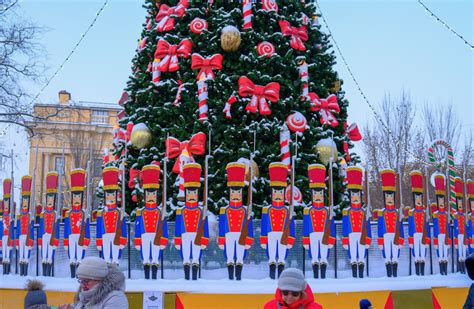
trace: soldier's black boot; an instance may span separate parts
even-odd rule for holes
[[[6,275],[10,274],[11,269],[11,265],[12,264],[8,263],[3,264],[5,265],[5,270],[6,268],[5,273]]]
[[[48,263],[45,264],[46,276],[51,276],[51,270],[52,264]]]
[[[465,261],[461,261],[463,262],[460,264],[462,264],[463,274],[466,274],[466,268]]]
[[[2,272],[4,276],[6,273],[6,263],[2,263]]]
[[[357,265],[358,264],[355,263],[351,264],[352,272],[352,274],[353,278],[357,278]]]
[[[20,276],[23,276],[23,270],[24,272],[23,263],[19,263],[20,272]]]
[[[145,279],[148,279],[146,280],[150,279],[150,264],[144,264],[143,268],[144,270],[144,275]]]
[[[444,263],[443,262],[439,262],[439,273],[442,275],[444,275],[444,265],[443,267]]]
[[[243,266],[242,264],[237,264],[235,267],[235,272],[236,280],[240,281],[241,279],[242,274]]]
[[[279,263],[278,266],[278,278],[279,278],[285,267],[285,264],[281,263]]]
[[[325,279],[326,277],[327,263],[321,263],[320,267],[321,273],[321,279]]]
[[[415,263],[415,272],[418,277],[420,274],[420,265],[421,263],[417,261]]]
[[[276,264],[274,263],[270,263],[269,266],[269,274],[271,279],[276,279]]]
[[[393,277],[397,277],[398,262],[397,264],[397,262],[393,262],[392,265],[392,273]]]
[[[11,274],[12,272],[12,265],[10,261],[8,264],[7,262],[7,274]]]
[[[227,265],[228,273],[229,280],[233,280],[234,278],[234,266],[233,264],[229,264]]]
[[[199,267],[199,264],[193,264],[192,267],[192,280],[197,280]]]
[[[47,265],[46,263],[42,263],[42,275],[44,276],[48,276],[47,274],[46,265]]]
[[[392,277],[392,266],[390,262],[389,262],[385,264],[386,266],[387,277]]]
[[[313,263],[315,264],[312,264],[313,273],[313,277],[317,279],[318,277],[319,279],[319,264],[317,263]]]
[[[444,275],[447,275],[448,273],[448,263],[449,262],[445,261],[443,263],[443,271]]]
[[[184,264],[184,270],[185,276],[185,280],[190,280],[190,265],[188,264]]]
[[[151,278],[154,280],[158,279],[157,278],[158,265],[157,264],[153,264],[152,266],[151,264],[151,274],[152,272]]]
[[[24,266],[24,276],[27,276],[28,275],[28,271],[29,263],[25,263]]]
[[[423,276],[424,276],[425,264],[424,260],[423,262],[422,260],[420,263],[420,275]]]
[[[358,268],[358,272],[359,278],[363,278],[364,276],[364,263],[359,263]]]

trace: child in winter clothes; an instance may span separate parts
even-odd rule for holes
[[[278,287],[275,294],[275,298],[265,304],[264,309],[322,309],[322,306],[314,302],[314,297],[310,287],[305,280],[303,272],[301,270],[294,268],[288,268],[282,272],[278,280]]]
[[[471,280],[474,280],[474,253],[468,256],[465,261],[465,265],[467,270],[468,275]],[[474,284],[471,284],[467,298],[465,304],[464,303],[463,309],[470,309],[474,308]]]

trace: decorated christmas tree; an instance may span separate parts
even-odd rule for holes
[[[218,208],[227,204],[226,164],[239,160],[247,163],[253,157],[253,211],[258,219],[261,207],[270,204],[268,167],[271,162],[282,161],[291,165],[290,157],[294,156],[294,183],[302,195],[302,202],[310,203],[311,197],[308,187],[307,168],[309,164],[322,163],[327,166],[332,151],[333,155],[334,203],[337,215],[346,204],[343,170],[345,159],[350,166],[358,159],[355,155],[350,161],[349,150],[357,136],[347,126],[347,112],[348,102],[340,88],[341,82],[333,68],[335,61],[328,36],[321,31],[315,5],[304,1],[157,1],[145,0],[145,6],[148,12],[135,57],[132,62],[132,72],[122,100],[125,111],[120,121],[123,131],[130,123],[134,124],[130,142],[119,144],[115,153],[125,155],[128,167],[137,170],[154,161],[161,162],[166,155],[169,159],[168,170],[168,206],[174,208],[181,196],[179,185],[180,164],[194,160],[204,166],[205,155],[209,155],[208,182],[209,186],[208,203],[210,212],[218,213]],[[126,192],[129,202],[127,208],[131,209],[140,204],[141,196],[132,174],[132,188]],[[299,200],[298,190],[294,190],[295,200]],[[164,145],[168,136],[168,151]],[[296,208],[297,213],[301,214],[301,208]]]

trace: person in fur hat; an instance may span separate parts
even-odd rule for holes
[[[74,299],[74,304],[70,305],[63,305],[58,308],[63,309],[125,309],[129,308],[127,297],[124,292],[125,288],[125,277],[121,271],[113,264],[108,265],[106,261],[97,257],[86,257],[81,263],[77,269],[76,273],[80,287]]]
[[[47,297],[45,292],[43,289],[44,285],[41,281],[37,280],[28,280],[26,286],[27,293],[24,299],[24,309],[39,308],[51,308],[47,306]]]

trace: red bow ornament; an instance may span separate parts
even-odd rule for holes
[[[252,113],[257,113],[258,109],[261,115],[270,115],[271,111],[267,102],[267,100],[274,103],[278,101],[279,99],[280,84],[276,82],[271,82],[265,86],[255,85],[248,77],[243,76],[238,79],[239,92],[239,96],[244,97],[251,96],[251,101],[246,105],[246,110]]]
[[[279,23],[281,30],[282,34],[286,36],[291,36],[290,46],[294,49],[302,51],[303,51],[307,50],[305,46],[303,42],[308,40],[307,26],[303,25],[299,27],[295,27],[291,26],[289,22],[284,20],[280,20]]]
[[[194,162],[193,155],[201,155],[205,153],[206,136],[204,132],[199,132],[192,136],[190,140],[181,142],[173,137],[168,137],[166,140],[166,150],[168,158],[174,158],[179,156],[179,160],[176,160],[172,171],[175,173],[180,173],[182,166],[180,166],[180,163],[185,163]]]
[[[220,54],[215,54],[210,57],[206,58],[202,57],[199,53],[194,53],[192,56],[192,61],[191,68],[200,70],[197,76],[197,80],[206,80],[210,79],[214,81],[215,77],[213,70],[221,70],[222,66],[223,56]]]
[[[159,11],[156,16],[155,20],[156,20],[157,24],[156,31],[161,32],[168,31],[173,29],[175,24],[175,17],[180,18],[184,16],[189,5],[187,0],[181,0],[176,7],[170,7],[166,4],[162,4]]]
[[[348,128],[347,123],[348,122],[344,122],[344,125],[345,133],[349,140],[354,141],[359,141],[362,139],[362,135],[361,135],[357,125],[356,123],[352,123]],[[345,158],[347,162],[351,161],[351,158],[349,150],[349,145],[347,141],[344,141],[343,146],[344,151],[346,155]]]
[[[325,124],[334,127],[338,125],[338,122],[333,114],[334,113],[339,113],[340,109],[337,101],[337,97],[333,94],[329,96],[329,97],[325,99],[320,99],[314,92],[310,92],[308,96],[309,96],[311,104],[311,111],[316,112],[314,111],[319,111],[320,117],[320,122],[323,126]]]
[[[172,45],[165,40],[160,39],[156,47],[155,55],[155,59],[161,59],[161,60],[157,67],[160,72],[174,72],[179,70],[178,57],[188,58],[191,54],[191,50],[193,46],[193,44],[190,40],[186,39],[182,40],[178,45]]]

